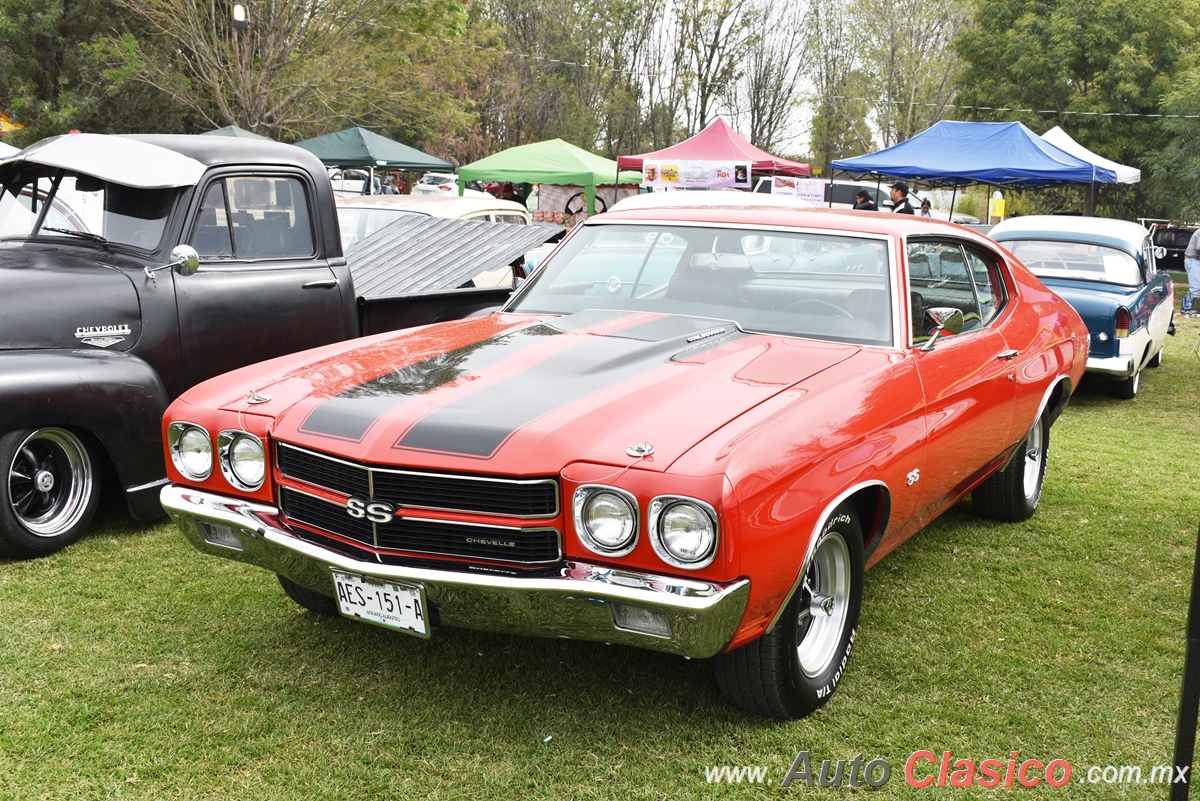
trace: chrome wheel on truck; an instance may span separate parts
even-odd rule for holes
[[[48,427],[15,431],[0,437],[0,462],[5,468],[4,496],[0,511],[0,555],[25,558],[48,555],[76,541],[82,534],[94,515],[99,497],[99,477],[88,449],[79,436],[64,428]]]

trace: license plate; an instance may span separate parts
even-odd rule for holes
[[[362,576],[333,571],[337,599],[340,612],[345,616],[423,637],[429,637],[427,610],[423,587],[416,584],[400,584]]]

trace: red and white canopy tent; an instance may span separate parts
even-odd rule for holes
[[[618,168],[643,171],[644,183],[657,187],[719,187],[752,188],[754,175],[782,175],[804,177],[811,175],[809,165],[777,157],[755,146],[737,132],[721,117],[716,117],[704,130],[679,143],[655,152],[617,158]]]

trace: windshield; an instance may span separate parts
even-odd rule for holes
[[[368,237],[404,216],[415,216],[428,217],[428,214],[408,210],[381,208],[356,208],[339,206],[337,210],[343,250],[344,251],[352,244]]]
[[[0,238],[60,237],[114,243],[149,251],[158,249],[178,190],[133,188],[107,182],[89,176],[47,170],[23,172],[5,187],[0,197]]]
[[[1036,275],[1043,278],[1062,278],[1114,284],[1132,287],[1142,284],[1142,275],[1138,262],[1132,255],[1114,248],[1095,244],[1040,240],[1012,240],[1001,243]]]
[[[891,286],[887,240],[875,237],[759,229],[657,224],[592,224],[575,231],[537,272],[506,310],[516,312],[570,314],[586,309],[616,309],[707,317],[733,321],[743,330],[867,344],[892,344]]]

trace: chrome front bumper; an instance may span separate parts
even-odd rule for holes
[[[169,484],[161,492],[161,504],[181,531],[200,552],[257,565],[323,594],[334,596],[332,569],[382,580],[420,583],[439,616],[441,625],[542,637],[557,637],[622,644],[697,658],[714,656],[730,641],[745,611],[750,585],[746,578],[723,584],[619,570],[578,562],[567,562],[555,576],[526,578],[495,574],[384,565],[360,561],[298,539],[281,526],[277,508]],[[616,627],[613,604],[660,613],[670,624],[669,638]]]
[[[1106,375],[1123,379],[1128,378],[1134,374],[1134,359],[1130,356],[1116,356],[1118,357],[1102,358],[1088,357],[1086,364],[1086,371],[1095,374]]]

